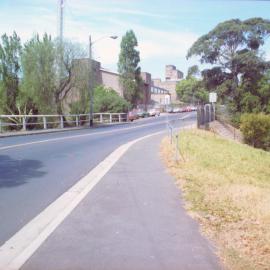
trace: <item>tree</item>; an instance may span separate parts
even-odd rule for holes
[[[265,40],[270,34],[270,21],[260,18],[252,18],[244,21],[237,19],[226,21],[217,25],[213,30],[199,38],[188,51],[187,58],[189,58],[194,55],[199,56],[201,63],[207,63],[215,65],[214,70],[209,70],[205,71],[205,79],[208,80],[212,75],[220,77],[217,82],[216,80],[217,85],[211,85],[214,87],[221,84],[228,79],[231,81],[231,86],[228,93],[234,99],[240,79],[243,75],[243,79],[254,80],[269,66],[259,54],[259,49],[264,44]]]
[[[187,74],[187,78],[199,76],[200,75],[200,71],[198,65],[194,65],[190,67],[189,66]]]
[[[191,76],[191,77],[182,80],[177,84],[176,89],[177,94],[180,100],[186,103],[191,103],[195,104],[196,103],[204,103],[206,102],[208,98],[208,94],[207,90],[203,87],[202,81],[199,80]]]
[[[124,95],[125,99],[129,101],[133,106],[136,106],[142,95],[141,90],[141,86],[142,82],[140,74],[141,74],[141,70],[138,65],[140,61],[140,56],[139,51],[135,49],[138,45],[137,39],[132,29],[131,30],[126,32],[126,34],[122,37],[121,46],[120,44],[121,50],[119,56],[118,66],[118,70],[120,74],[121,78],[120,79],[122,86],[124,90]]]
[[[197,78],[200,73],[199,67],[196,65],[194,65],[190,67],[189,66],[186,78],[180,81],[176,86],[176,90],[178,98],[182,101],[186,103],[203,103],[207,102],[208,96],[208,92],[205,88],[204,83],[202,80]]]
[[[38,34],[25,44],[22,56],[23,77],[22,84],[22,90],[20,94],[20,105],[26,107],[28,111],[37,114],[63,113],[63,103],[70,90],[75,87],[79,94],[79,99],[83,99],[84,103],[87,96],[85,93],[87,86],[87,67],[82,65],[78,65],[76,59],[85,56],[85,52],[79,45],[66,41],[62,43],[60,48],[58,40],[52,40],[50,36],[45,33],[41,39]],[[61,62],[59,67],[59,55],[61,55]]]
[[[86,57],[86,52],[80,44],[75,43],[68,41],[64,41],[63,43],[59,43],[59,40],[55,40],[55,44],[57,55],[55,60],[58,65],[58,73],[59,79],[56,84],[55,97],[55,102],[57,106],[57,113],[62,115],[63,107],[62,109],[63,104],[62,104],[65,99],[70,91],[74,88],[79,92],[79,98],[78,102],[82,107],[84,112],[86,109],[87,103],[89,99],[88,80],[88,61],[80,61]],[[58,62],[60,58],[60,63]]]
[[[26,43],[23,50],[22,59],[23,78],[22,83],[22,91],[21,95],[20,102],[25,104],[29,111],[33,111],[33,113],[38,114],[45,114],[56,113],[56,105],[55,101],[54,94],[56,90],[56,73],[55,62],[56,52],[55,48],[54,43],[50,36],[45,33],[42,39],[40,39],[39,35],[34,36],[31,40]]]
[[[20,57],[22,48],[20,39],[15,31],[12,36],[8,36],[5,34],[1,37],[0,50],[0,84],[1,110],[3,113],[10,114],[17,114],[16,100],[19,90],[19,83],[20,61]]]

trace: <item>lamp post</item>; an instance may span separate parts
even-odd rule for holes
[[[91,34],[89,37],[89,75],[89,86],[90,102],[90,106],[89,123],[90,127],[94,126],[93,125],[93,93],[94,83],[95,73],[94,75],[95,70],[93,70],[92,61],[92,45],[99,41],[106,38],[116,39],[119,37],[115,36],[104,36],[92,42],[91,38]]]

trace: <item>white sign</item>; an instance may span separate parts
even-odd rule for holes
[[[209,102],[211,103],[215,103],[217,100],[217,94],[218,93],[213,92],[209,93]]]

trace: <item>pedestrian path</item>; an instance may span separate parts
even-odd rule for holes
[[[215,122],[211,122],[210,125],[211,130],[218,134],[226,139],[233,140],[241,143],[243,140],[242,136],[239,130],[228,124],[225,125],[218,121],[213,121]]]
[[[71,214],[52,234],[23,266],[21,270],[66,270],[71,269],[82,270],[155,270],[163,269],[174,270],[212,270],[221,269],[213,247],[199,232],[198,224],[187,215],[183,207],[179,190],[175,185],[173,179],[168,174],[159,157],[159,146],[162,135],[157,135],[137,143],[129,149],[100,182],[86,197]]]

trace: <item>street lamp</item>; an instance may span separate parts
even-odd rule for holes
[[[91,35],[89,35],[89,86],[90,102],[90,106],[89,123],[90,127],[94,126],[93,125],[93,92],[94,82],[92,85],[92,83],[94,80],[95,74],[94,74],[92,79],[92,48],[93,44],[94,44],[99,41],[106,38],[116,39],[119,37],[117,36],[103,36],[100,38],[94,41],[91,40]]]

